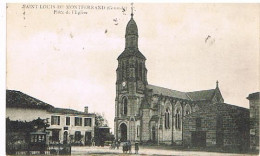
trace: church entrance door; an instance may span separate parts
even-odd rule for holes
[[[120,141],[122,142],[127,141],[127,127],[125,123],[122,123],[120,126],[121,137]]]

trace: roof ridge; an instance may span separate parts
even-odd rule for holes
[[[29,103],[30,106],[38,106],[40,105],[46,107],[51,107],[53,108],[54,106],[41,100],[37,98],[33,97],[30,95],[21,91],[13,90],[8,90],[7,88],[6,92],[6,96],[8,96],[9,93],[9,96],[12,96],[16,94],[18,96],[20,97],[18,98],[21,98],[27,102],[25,103]],[[8,103],[7,101],[6,104]],[[7,98],[6,100],[8,100]]]
[[[207,91],[216,90],[216,88],[214,89],[212,89],[200,90],[188,92],[184,92],[187,93],[191,93],[198,92]]]
[[[66,108],[54,107],[54,109],[58,109],[69,110],[80,112],[85,112],[83,111],[79,111],[74,109],[68,108]]]
[[[185,94],[190,100],[194,100],[186,93]]]
[[[162,88],[170,90],[179,92],[183,93],[187,93],[186,92],[175,90],[164,87],[154,85],[148,84],[149,87],[149,85],[152,86]]]

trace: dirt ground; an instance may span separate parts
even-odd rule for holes
[[[127,156],[134,155],[168,155],[175,156],[173,155],[180,156],[223,156],[241,156],[252,155],[250,154],[245,154],[225,153],[216,152],[200,151],[191,151],[176,149],[169,149],[161,147],[144,147],[140,146],[140,150],[139,150],[138,154],[134,154],[134,149],[132,149],[132,154],[128,153],[127,154],[123,153],[121,146],[119,149],[109,149],[109,147],[108,146],[102,147],[90,147],[82,146],[78,146],[76,147],[72,147],[72,155],[94,155],[92,156],[101,155],[129,155]]]

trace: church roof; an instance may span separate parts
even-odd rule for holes
[[[146,59],[144,55],[137,49],[130,49],[128,48],[126,49],[119,55],[118,59],[125,58],[126,57],[135,56],[142,59]]]
[[[152,89],[153,90],[153,94],[157,94],[159,95],[161,94],[165,96],[173,97],[181,99],[190,100],[190,98],[185,94],[187,93],[178,91],[165,88],[152,85],[147,85],[148,90],[149,89]]]
[[[195,101],[207,100],[211,100],[213,97],[215,93],[215,89],[206,90],[190,92],[184,92],[173,90],[166,88],[161,87],[152,85],[147,85],[148,90],[149,89],[152,89],[153,93],[154,94],[167,96],[181,99]]]
[[[131,48],[125,48],[125,50],[119,55],[118,59],[124,58],[126,57],[135,56],[139,58],[144,59],[146,60],[145,56],[139,51],[138,47],[135,47]],[[127,37],[129,35],[133,35],[138,36],[138,30],[137,25],[133,18],[133,16],[131,16],[131,18],[126,27],[126,32],[125,37]]]
[[[126,37],[128,35],[137,35],[138,37],[138,30],[137,25],[133,18],[131,16],[131,18],[127,25],[126,30],[126,35],[125,33]]]
[[[214,95],[215,91],[215,89],[212,89],[208,90],[204,90],[200,91],[188,92],[186,93],[192,100],[193,101],[210,100],[211,100]]]

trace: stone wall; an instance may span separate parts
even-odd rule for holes
[[[250,112],[250,124],[251,122],[250,129],[250,148],[254,150],[259,150],[259,109],[260,103],[259,96],[259,92],[255,93],[253,93],[249,95],[248,100],[249,98]]]
[[[216,147],[217,143],[217,140],[221,139],[223,143],[220,143],[220,147],[223,147],[236,150],[245,150],[249,143],[249,132],[248,127],[249,129],[249,113],[248,109],[228,104],[222,103],[215,104],[209,105],[205,107],[198,111],[184,117],[183,133],[184,145],[187,146],[192,146],[192,132],[198,131],[202,131],[206,132],[206,147],[212,147],[210,146]],[[196,127],[196,118],[201,118],[201,128]],[[223,139],[217,138],[217,134],[223,134]],[[219,116],[222,122],[218,123],[220,121]]]
[[[216,144],[216,108],[214,107],[208,107],[208,109],[202,109],[196,112],[194,112],[184,117],[183,126],[183,137],[184,145],[187,146],[192,146],[192,142],[191,138],[192,132],[199,131],[205,131],[206,133],[206,146],[208,147],[217,145]],[[201,127],[199,128],[196,127],[196,119],[199,118],[201,119]]]
[[[224,134],[224,147],[232,149],[236,148],[238,150],[246,150],[249,144],[249,111],[248,109],[232,105],[226,104],[220,103],[222,104],[217,104],[218,112],[219,116],[222,116],[223,120],[223,124],[222,126]]]

